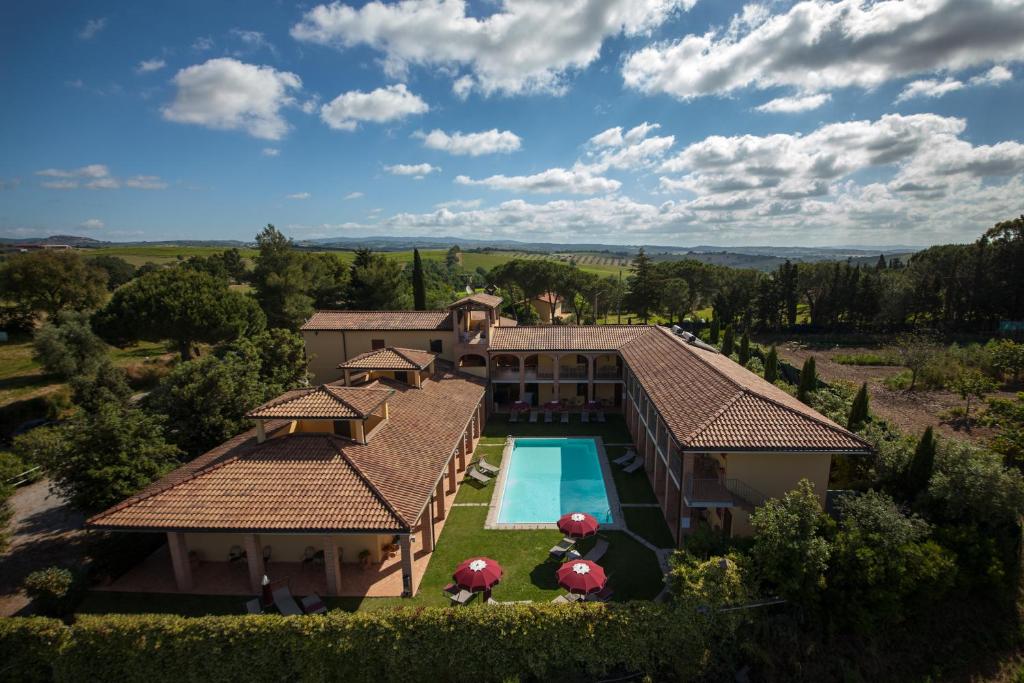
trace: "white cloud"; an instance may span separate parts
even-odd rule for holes
[[[322,106],[320,111],[321,119],[333,129],[344,130],[354,130],[360,121],[381,123],[400,119],[410,115],[421,114],[429,111],[429,106],[419,97],[408,90],[405,84],[395,84],[368,92],[352,91],[341,94],[329,103]]]
[[[521,146],[521,137],[510,131],[500,131],[496,129],[473,133],[464,133],[458,130],[450,134],[436,128],[428,133],[418,132],[413,135],[422,139],[424,147],[444,151],[450,154],[476,156],[497,153],[508,153],[519,150]]]
[[[406,176],[412,176],[416,179],[421,179],[433,172],[439,172],[441,169],[428,163],[421,163],[419,164],[397,164],[384,167],[386,171],[393,175]]]
[[[37,171],[36,175],[54,179],[40,183],[44,188],[65,190],[74,189],[117,189],[124,187],[135,189],[155,190],[164,189],[168,186],[159,176],[151,175],[138,175],[123,179],[112,176],[108,167],[102,164],[92,164],[74,169],[65,169],[49,168]]]
[[[987,71],[971,78],[969,84],[975,86],[998,85],[1008,81],[1012,80],[1013,76],[1012,72],[1004,66],[1000,65],[996,65]]]
[[[791,85],[805,94],[851,86],[871,88],[894,79],[938,70],[958,71],[996,61],[1005,62],[1024,59],[1024,0],[879,0],[871,3],[864,0],[809,0],[797,3],[781,14],[756,13],[724,29],[648,46],[626,57],[622,71],[626,86],[648,93],[665,93],[684,99],[716,94],[723,95],[748,86],[762,88]]]
[[[675,143],[675,136],[650,136],[650,133],[660,128],[659,124],[644,122],[624,132],[621,127],[610,128],[590,138],[588,142],[586,169],[593,174],[603,173],[610,169],[635,170],[644,168],[661,159]]]
[[[192,49],[197,52],[203,52],[211,50],[215,45],[214,40],[210,37],[197,37],[192,44]]]
[[[291,92],[302,89],[301,79],[293,73],[278,71],[271,67],[248,64],[229,58],[217,58],[180,70],[172,79],[177,87],[176,99],[162,110],[164,118],[173,122],[195,124],[214,129],[243,130],[254,137],[271,140],[282,139],[290,127],[281,115],[280,109],[296,104]]]
[[[613,193],[621,187],[621,182],[599,176],[594,176],[582,169],[551,168],[536,174],[524,176],[515,176],[495,175],[481,179],[474,179],[461,174],[454,179],[457,184],[472,186],[484,186],[494,190],[548,194],[559,193],[588,195]]]
[[[306,200],[311,198],[311,193],[307,192],[300,192],[287,195],[286,194],[286,198],[292,200]]]
[[[276,148],[270,147],[266,147],[261,150],[261,155],[269,157],[276,157],[280,155],[280,150]]]
[[[364,193],[359,191],[356,191],[346,194],[343,198],[344,201],[349,201],[361,198],[364,196]]]
[[[157,58],[140,61],[136,68],[136,73],[146,73],[156,71],[162,69],[166,66],[165,60]]]
[[[245,30],[237,28],[233,28],[229,31],[229,35],[236,39],[243,45],[243,49],[234,51],[235,56],[241,56],[264,48],[270,51],[271,53],[276,54],[276,49],[274,45],[268,41],[262,32],[253,30]]]
[[[942,81],[931,79],[916,80],[907,84],[896,99],[896,103],[919,97],[937,98],[949,93],[959,90],[965,87],[963,82],[952,78],[947,78]]]
[[[758,111],[769,113],[794,113],[813,110],[822,106],[831,99],[831,95],[826,93],[821,93],[812,95],[783,97],[771,100],[755,108]]]
[[[99,219],[95,218],[91,218],[86,220],[79,224],[79,228],[87,230],[95,230],[102,229],[105,225],[103,221]]]
[[[481,199],[473,199],[471,200],[452,200],[435,204],[435,208],[440,209],[474,209],[480,207],[483,202]]]
[[[91,40],[105,28],[108,22],[107,18],[89,19],[78,33],[78,37],[83,40]]]
[[[640,36],[660,25],[676,11],[692,7],[697,0],[606,0],[602,2],[547,2],[532,0],[502,0],[496,10],[487,16],[475,16],[463,0],[406,1],[388,4],[375,0],[357,8],[338,2],[314,6],[290,31],[295,39],[344,49],[364,44],[383,52],[385,69],[392,76],[403,74],[410,65],[464,67],[472,72],[472,81],[461,75],[454,86],[456,94],[464,98],[475,87],[485,94],[502,93],[564,92],[568,73],[585,68],[598,58],[604,40],[618,35]]]

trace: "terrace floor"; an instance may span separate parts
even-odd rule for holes
[[[549,601],[561,593],[555,581],[556,564],[548,559],[548,549],[562,537],[558,530],[485,530],[484,525],[495,481],[483,487],[469,480],[461,484],[453,500],[433,554],[416,560],[417,595],[412,598],[361,596],[327,598],[328,607],[352,611],[386,609],[397,606],[443,606],[450,603],[442,592],[457,564],[468,557],[482,555],[498,560],[506,571],[503,580],[494,590],[495,600]],[[602,532],[611,547],[600,564],[606,569],[615,592],[613,601],[655,598],[663,588],[663,568],[658,554],[650,548],[672,548],[672,539],[644,472],[625,474],[613,465],[613,473],[628,530]],[[622,416],[612,416],[606,424],[580,423],[577,416],[569,425],[553,424],[508,423],[506,415],[495,415],[488,422],[472,459],[483,457],[493,465],[499,465],[506,436],[602,436],[610,459],[620,456],[630,441]],[[91,591],[79,609],[79,613],[128,612],[165,612],[183,614],[237,614],[243,608],[237,596],[148,594],[129,591]],[[293,592],[302,595],[298,586],[306,575],[296,568]],[[595,540],[587,539],[580,546],[584,553]],[[469,607],[484,604],[474,598]],[[244,579],[245,566],[237,569]],[[389,577],[380,577],[381,586]],[[164,566],[170,571],[169,558]]]

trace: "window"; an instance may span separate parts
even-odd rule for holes
[[[339,420],[333,421],[333,434],[347,438],[352,438],[351,433],[351,425],[349,421]]]
[[[381,349],[385,347],[385,340],[381,339],[373,339],[371,342],[371,346],[372,350],[377,350]]]
[[[430,351],[438,354],[443,353],[443,341],[439,339],[430,340],[429,345],[429,349]]]
[[[408,373],[405,371],[395,371],[394,374],[394,380],[405,383],[409,383]]]

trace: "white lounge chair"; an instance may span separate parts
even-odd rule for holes
[[[263,614],[263,610],[259,598],[254,598],[244,603],[248,614]]]
[[[475,468],[476,467],[472,467],[468,470],[467,475],[474,480],[483,485],[488,484],[491,480],[491,478],[487,476],[480,471]]]
[[[635,451],[632,449],[627,449],[625,454],[613,460],[614,463],[622,466],[626,466],[632,463],[637,456]]]
[[[599,423],[605,423],[606,421],[606,417],[604,412],[602,411],[598,411],[596,415],[598,424]]]
[[[562,412],[561,415],[560,422],[563,424],[568,424],[569,422],[569,413],[567,412]]]
[[[464,605],[468,603],[475,595],[473,592],[463,589],[449,596],[453,604]]]
[[[477,468],[486,475],[495,476],[500,472],[500,468],[489,464],[482,456],[476,463]]]
[[[583,411],[581,414],[581,422],[584,423],[589,423],[590,421],[590,415],[589,411]]]
[[[637,457],[632,463],[623,469],[624,472],[628,474],[632,473],[640,469],[644,466],[644,462],[641,458]]]
[[[576,542],[574,538],[564,537],[561,541],[550,549],[549,554],[553,559],[561,560],[567,552],[571,550]]]
[[[301,604],[303,611],[307,614],[325,614],[328,610],[319,595],[313,593],[301,599]]]
[[[544,422],[547,423],[552,423],[553,421],[553,415],[551,411],[545,411],[544,416]]]
[[[536,411],[531,411],[529,419],[530,424],[531,423],[536,423],[538,420],[538,412]]]
[[[519,415],[518,411],[513,410],[510,414],[509,417],[508,422],[513,423],[517,423],[519,420]]]
[[[304,614],[301,609],[290,592],[287,586],[283,586],[273,591],[274,602],[281,614],[287,616],[296,616]]]

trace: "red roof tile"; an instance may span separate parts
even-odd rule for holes
[[[357,330],[452,330],[451,312],[446,311],[361,311],[321,310],[315,312],[300,329],[310,331]]]
[[[640,337],[654,328],[648,326],[636,325],[544,325],[538,326],[496,327],[492,331],[489,350],[493,352],[518,351],[614,351],[620,349],[623,345]]]
[[[475,293],[457,300],[449,305],[448,308],[451,308],[469,303],[476,303],[491,308],[496,308],[502,303],[503,298],[498,296],[484,293]]]
[[[298,389],[286,392],[249,412],[245,417],[263,419],[364,419],[388,399],[393,391],[363,387],[351,387],[335,384],[328,384],[315,387]]]
[[[419,350],[394,347],[388,347],[383,349],[367,352],[354,357],[345,362],[338,365],[339,368],[348,369],[373,370],[423,370],[436,360],[438,354]]]

